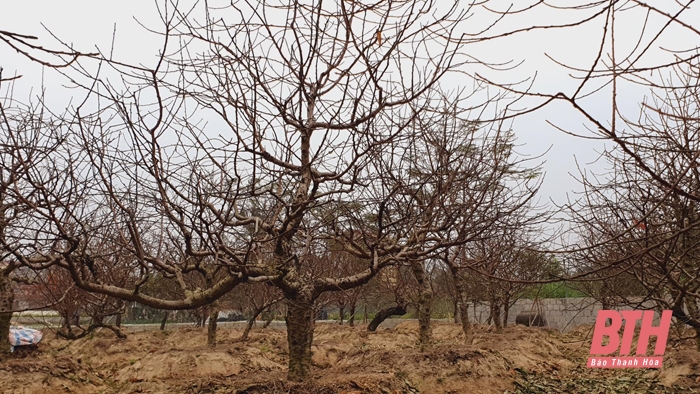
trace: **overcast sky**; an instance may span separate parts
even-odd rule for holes
[[[73,44],[76,49],[90,52],[95,46],[108,51],[116,25],[114,56],[118,59],[153,66],[161,40],[141,27],[135,19],[154,29],[159,29],[159,20],[154,2],[139,0],[102,1],[76,0],[0,0],[0,30],[40,36],[42,44],[50,46],[53,41],[43,25],[63,41]],[[521,66],[509,72],[492,73],[487,76],[504,83],[530,78],[537,74],[534,89],[545,93],[572,92],[577,82],[569,76],[570,71],[556,64],[544,55],[550,55],[558,61],[583,68],[591,65],[599,46],[604,19],[600,18],[584,26],[572,29],[542,30],[479,46],[474,49],[476,55],[491,61],[509,61],[522,62]],[[603,166],[587,165],[597,157],[596,151],[603,148],[603,142],[585,140],[569,136],[548,125],[547,120],[574,132],[585,132],[583,119],[564,103],[555,103],[533,114],[515,120],[514,129],[520,143],[525,145],[518,150],[527,154],[538,154],[552,147],[544,157],[546,176],[541,195],[543,199],[551,198],[560,203],[564,202],[568,192],[581,189],[569,173],[577,173],[576,161],[589,168],[601,170]],[[0,67],[4,68],[4,77],[15,73],[24,75],[17,83],[16,96],[25,99],[31,89],[37,89],[41,84],[41,69],[22,59],[0,42]],[[618,13],[616,28],[616,46],[618,53],[631,53],[637,44],[646,14],[639,9]],[[587,12],[544,10],[525,14],[513,18],[499,29],[504,30],[517,26],[560,23],[579,18]],[[684,28],[671,27],[653,44],[653,48],[661,47],[676,50],[698,47],[700,37]],[[582,103],[601,119],[610,119],[610,91],[605,89]],[[628,84],[620,87],[623,107],[631,114],[635,111],[646,90]],[[642,41],[648,43],[665,22],[664,18],[653,16],[646,22],[648,30]],[[653,5],[669,12],[677,10],[679,6],[674,0],[654,0]],[[641,62],[654,63],[670,57],[668,53],[655,49]],[[50,95],[60,79],[47,73],[44,82]],[[681,19],[689,23],[700,19],[698,12],[691,10],[683,14]],[[510,2],[496,2],[491,8],[504,10]],[[67,98],[65,91],[50,99],[59,102]],[[523,8],[527,3],[519,0],[515,4]],[[572,4],[567,0],[558,4]]]

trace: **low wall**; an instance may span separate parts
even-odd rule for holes
[[[515,324],[515,319],[518,314],[522,312],[541,312],[546,318],[550,326],[563,332],[584,324],[594,324],[597,316],[597,312],[603,308],[602,304],[591,298],[559,298],[555,299],[541,299],[537,301],[526,299],[517,300],[509,309],[508,324]],[[470,321],[477,323],[486,323],[489,315],[489,304],[485,303],[470,303],[469,308],[469,315]],[[634,308],[625,306],[612,308],[616,310],[629,310]],[[641,309],[648,308],[652,308],[652,304],[647,301]]]

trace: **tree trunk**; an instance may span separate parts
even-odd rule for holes
[[[463,293],[462,299],[459,303],[459,316],[463,331],[467,336],[471,331],[470,327],[469,314],[469,309],[468,311],[469,305],[466,301],[467,296],[466,292]]]
[[[491,317],[496,328],[496,331],[500,333],[502,330],[502,324],[500,310],[500,306],[497,300],[494,299],[490,301],[491,307]]]
[[[418,309],[419,331],[419,343],[422,350],[429,346],[432,339],[431,320],[431,307],[433,292],[426,274],[423,261],[413,260],[411,263],[411,269],[414,277],[418,283]]]
[[[118,313],[116,317],[116,319],[115,326],[119,328],[121,327],[122,321],[122,313]]]
[[[166,324],[168,317],[168,311],[165,311],[163,317],[161,321],[160,330],[165,330]]]
[[[339,324],[342,325],[343,325],[344,321],[344,306],[341,306],[339,309]]]
[[[363,313],[363,324],[367,324],[368,321],[367,308],[366,302],[363,306],[364,309]]]
[[[212,347],[212,348],[216,346],[217,324],[218,317],[219,311],[218,307],[212,306],[210,310],[208,329],[207,336],[207,342],[208,346]]]
[[[262,327],[263,328],[267,328],[272,322],[274,320],[275,314],[272,310],[271,312],[268,308],[266,316],[265,313],[263,316],[265,321]]]
[[[302,382],[308,379],[311,371],[313,331],[314,314],[313,301],[306,297],[298,296],[292,299],[287,298],[287,311],[286,315],[287,335],[289,351],[289,357],[288,380],[294,382]]]
[[[419,324],[419,342],[423,351],[430,346],[432,339],[431,314],[431,302],[432,296],[420,295],[419,298],[419,302],[423,304],[419,310],[418,316]]]
[[[398,315],[404,315],[407,313],[405,305],[398,305],[394,307],[382,310],[381,310],[376,314],[374,318],[369,324],[367,329],[371,332],[374,332],[382,322],[391,316]]]
[[[460,320],[464,334],[468,336],[471,333],[470,324],[468,317],[469,315],[468,310],[469,304],[468,300],[467,287],[463,277],[461,276],[456,268],[451,268],[457,296],[457,304],[459,307],[459,314]]]
[[[62,316],[61,319],[61,325],[58,331],[59,332],[70,333],[71,331],[70,319]]]
[[[688,314],[691,319],[696,320],[700,319],[700,311],[694,298],[684,298],[684,302],[688,310]],[[700,353],[700,327],[692,327],[696,333],[696,350]]]
[[[351,327],[354,327],[355,317],[356,306],[356,302],[354,300],[350,305],[350,314],[348,322]]]
[[[95,314],[95,315],[91,317],[90,326],[95,327],[103,327],[104,325],[104,316],[97,314]]]
[[[73,324],[74,327],[81,327],[81,321],[80,323],[81,317],[81,315],[79,310],[77,310],[74,312],[73,319],[74,319]]]
[[[253,327],[257,318],[264,310],[264,308],[261,308],[254,310],[252,315],[250,319],[248,321],[246,325],[246,327],[241,337],[240,338],[241,341],[247,341],[249,334]]]
[[[126,335],[122,333],[120,328],[113,325],[107,324],[104,323],[104,316],[100,315],[94,315],[91,320],[91,323],[87,330],[83,331],[81,337],[88,334],[93,332],[99,328],[106,328],[112,331],[116,334],[119,339],[125,339]],[[77,337],[74,339],[78,339]]]
[[[205,310],[204,310],[200,320],[199,327],[202,328],[206,326],[207,316],[208,318],[209,311]]]
[[[454,311],[454,323],[458,324],[461,322],[460,317],[460,304],[457,298],[456,297],[453,301]]]
[[[131,321],[135,320],[134,315],[133,308],[133,304],[130,302],[126,304],[125,311],[125,316],[127,321]]]
[[[9,277],[0,273],[0,359],[10,353],[10,348],[9,337],[14,297],[14,293],[12,287],[12,283]]]
[[[504,300],[503,307],[503,328],[507,327],[508,323],[510,304],[510,297],[506,296]]]

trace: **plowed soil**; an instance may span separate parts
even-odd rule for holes
[[[430,349],[421,351],[417,344],[417,322],[405,322],[392,329],[381,329],[369,334],[363,325],[352,327],[317,323],[313,349],[313,378],[306,384],[291,384],[285,381],[287,356],[285,331],[255,328],[247,342],[237,341],[243,329],[236,327],[219,328],[219,345],[212,349],[207,346],[205,329],[188,328],[170,331],[131,332],[124,341],[105,330],[77,341],[66,341],[45,330],[45,340],[35,349],[22,349],[0,364],[0,393],[345,393],[595,393],[700,392],[700,354],[695,351],[693,341],[669,342],[662,370],[590,370],[585,367],[590,341],[590,329],[585,327],[565,335],[542,328],[508,327],[501,333],[487,332],[486,327],[476,326],[472,337],[466,338],[457,324],[438,323],[433,327],[435,342]]]

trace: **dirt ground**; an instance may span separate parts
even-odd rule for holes
[[[243,343],[236,340],[243,330],[238,327],[226,327],[219,330],[220,344],[214,349],[207,348],[205,330],[190,328],[168,331],[131,332],[126,340],[120,340],[107,330],[77,341],[64,341],[45,329],[45,340],[35,349],[16,352],[9,360],[0,363],[0,393],[314,393],[500,393],[677,393],[700,392],[700,355],[694,349],[692,340],[681,342],[669,341],[662,370],[590,370],[585,367],[590,341],[590,329],[584,327],[565,335],[539,328],[509,327],[501,334],[485,332],[485,327],[475,327],[476,334],[467,341],[456,324],[441,323],[434,326],[435,345],[423,353],[417,346],[417,322],[405,322],[392,329],[380,329],[375,333],[367,333],[363,325],[352,327],[317,323],[314,344],[314,365],[313,380],[301,386],[285,382],[287,359],[285,333],[279,330],[255,329],[249,341]]]

